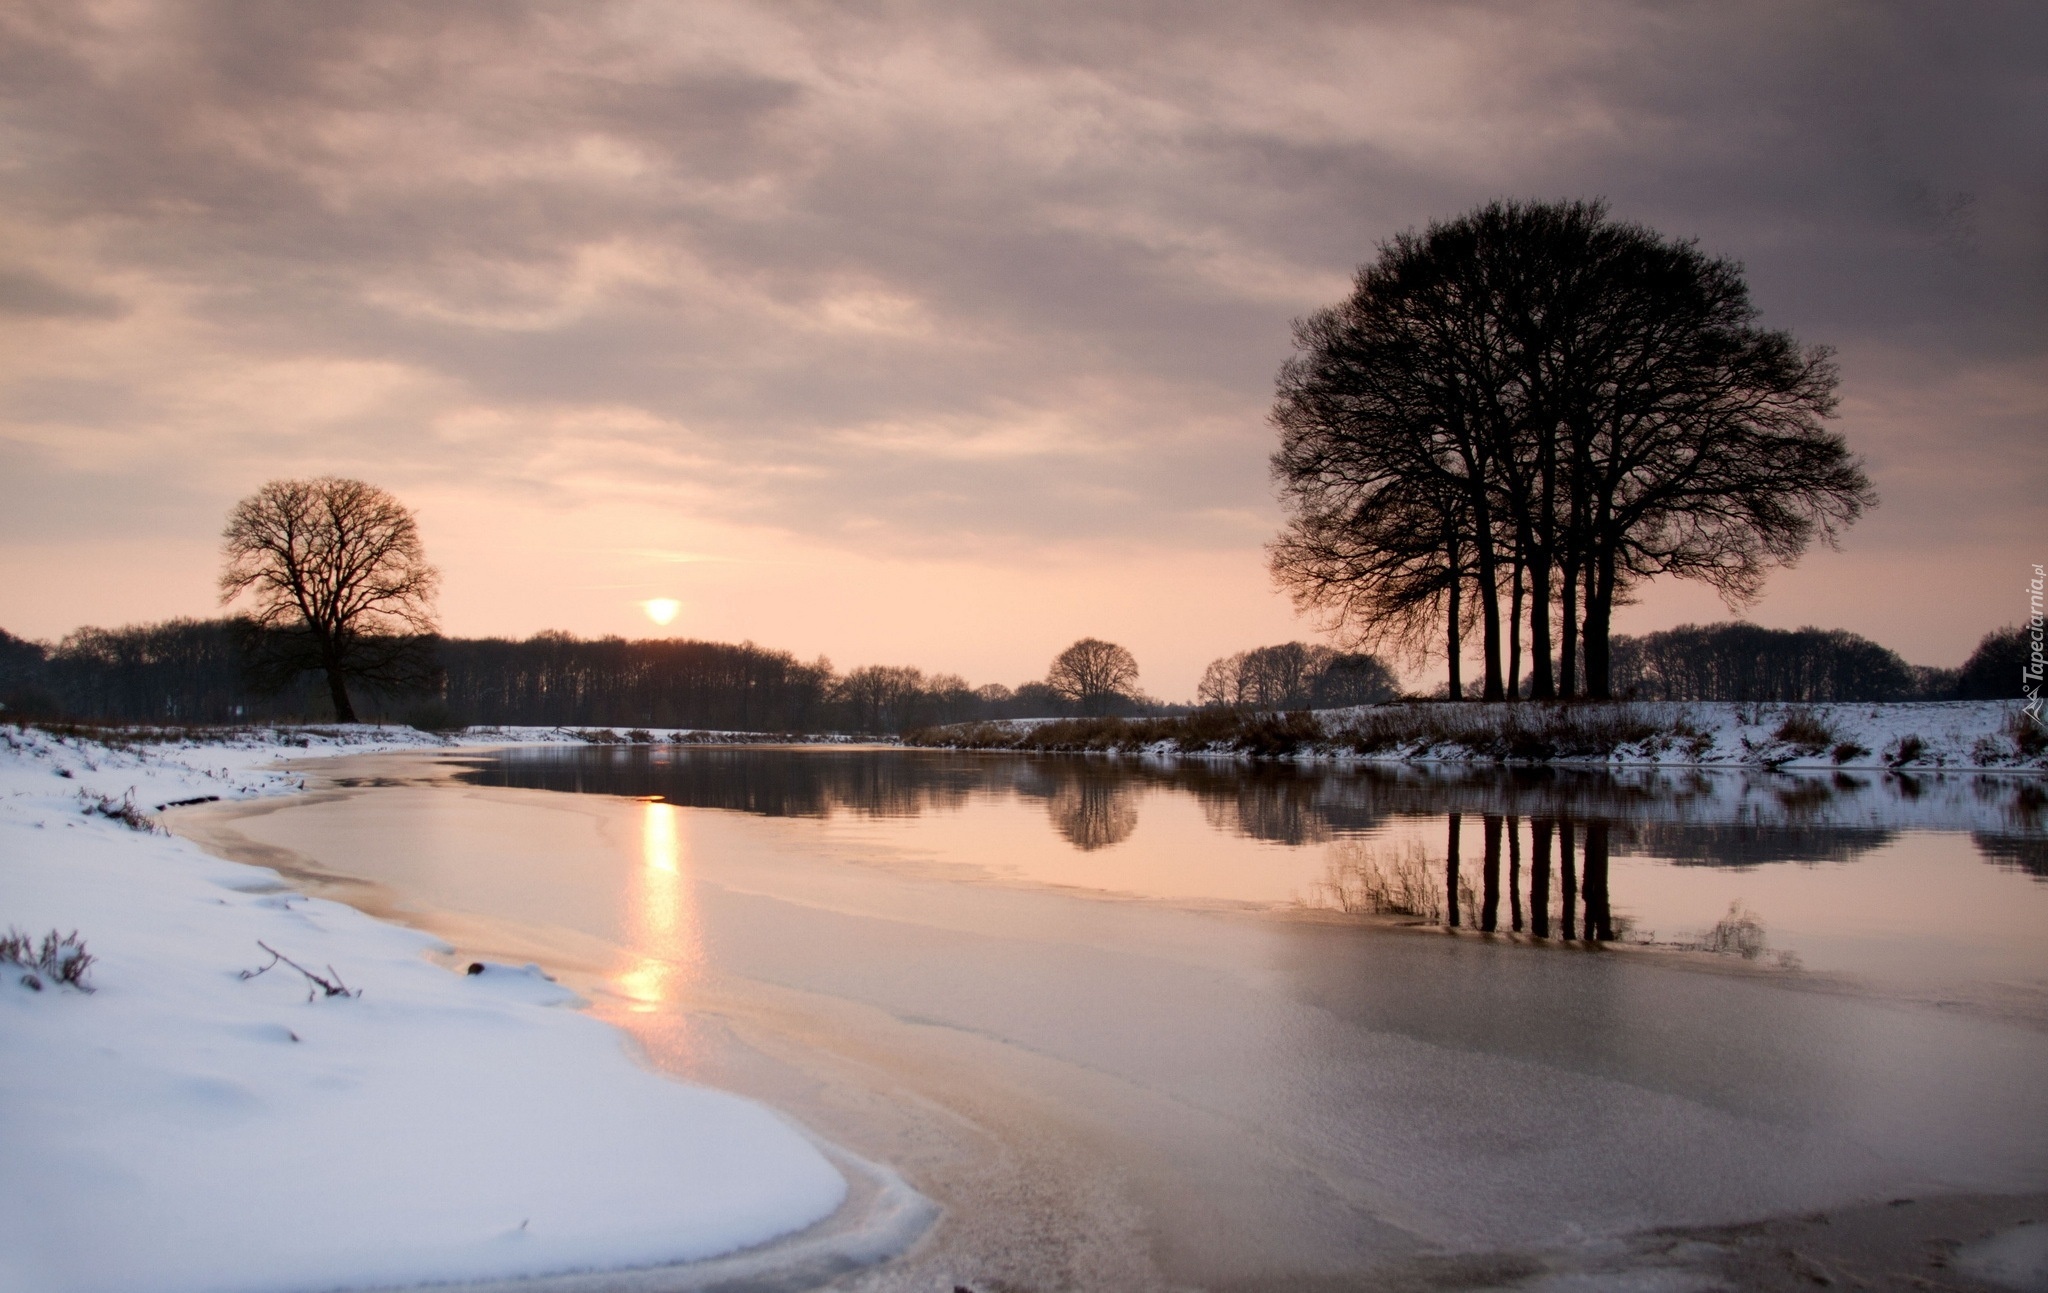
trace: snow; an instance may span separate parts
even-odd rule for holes
[[[1592,727],[1608,716],[1646,721],[1663,733],[1647,740],[1621,744],[1605,755],[1552,758],[1556,765],[1755,768],[1797,772],[1882,769],[1912,772],[1943,770],[2048,770],[2048,750],[2023,750],[2014,735],[2026,720],[2021,701],[1812,703],[1774,702],[1589,702],[1558,712]],[[1551,710],[1547,705],[1491,703],[1425,707],[1445,727],[1486,735],[1514,718],[1539,726]],[[1412,743],[1354,757],[1377,762],[1471,761],[1481,757],[1453,740],[1435,745]],[[1340,731],[1371,715],[1408,707],[1395,705],[1317,712],[1326,729]]]
[[[613,1029],[574,1008],[578,999],[530,966],[464,975],[434,963],[435,940],[287,890],[273,872],[214,859],[183,840],[122,824],[94,807],[287,792],[300,784],[280,758],[438,743],[400,730],[347,729],[305,738],[250,732],[227,744],[100,745],[0,727],[0,921],[32,935],[77,930],[94,956],[87,993],[49,983],[32,991],[15,965],[0,973],[0,1290],[263,1290],[267,1293],[516,1277],[676,1263],[728,1253],[806,1228],[839,1209],[849,1185],[821,1147],[765,1106],[669,1080],[635,1064]],[[259,942],[348,991],[330,995]]]
[[[2028,1222],[1999,1234],[1964,1245],[1957,1254],[1954,1264],[1957,1269],[1983,1282],[2028,1293],[2048,1293],[2048,1225]]]

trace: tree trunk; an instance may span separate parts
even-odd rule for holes
[[[1459,813],[1448,813],[1448,835],[1446,869],[1447,925],[1452,929],[1460,926],[1459,894],[1460,836],[1461,819]]]
[[[1608,822],[1596,819],[1588,822],[1584,861],[1584,880],[1586,911],[1585,926],[1587,938],[1599,941],[1610,941],[1613,937],[1608,895]]]
[[[1577,617],[1578,562],[1569,556],[1564,562],[1560,574],[1561,611],[1559,628],[1560,658],[1558,685],[1558,695],[1566,700],[1578,696]]]
[[[1531,821],[1532,850],[1530,892],[1530,926],[1532,934],[1538,938],[1547,938],[1549,934],[1549,911],[1548,896],[1550,882],[1553,822],[1545,818],[1538,818]]]
[[[335,713],[335,722],[342,724],[353,724],[358,721],[346,689],[343,671],[331,662],[325,668],[331,700]]]
[[[1615,581],[1615,555],[1612,547],[1603,545],[1588,570],[1588,588],[1584,630],[1586,694],[1595,699],[1610,699],[1612,695],[1611,676],[1610,627]]]
[[[1550,614],[1552,564],[1554,559],[1555,517],[1554,497],[1555,479],[1553,438],[1546,435],[1542,446],[1541,495],[1539,519],[1529,555],[1530,581],[1530,605],[1529,616],[1532,662],[1531,698],[1541,700],[1555,699],[1556,694]]]
[[[1500,878],[1502,817],[1486,814],[1483,818],[1483,852],[1482,897],[1480,920],[1480,931],[1490,933],[1497,929],[1500,892]]]
[[[1523,907],[1521,893],[1521,850],[1518,818],[1511,816],[1506,819],[1506,837],[1508,860],[1507,890],[1510,904],[1511,920],[1511,931],[1520,933],[1523,928]]]
[[[1483,666],[1483,700],[1498,701],[1503,699],[1504,690],[1501,663],[1502,629],[1499,602],[1498,572],[1499,566],[1490,530],[1491,518],[1487,508],[1475,508],[1475,521],[1478,568],[1478,591],[1481,599]]]
[[[1448,694],[1452,701],[1462,700],[1462,677],[1461,658],[1462,646],[1460,625],[1462,608],[1461,601],[1462,575],[1458,548],[1454,541],[1446,545],[1452,572],[1448,596],[1447,654],[1448,660]]]
[[[1576,844],[1574,823],[1567,817],[1559,822],[1559,832],[1561,879],[1561,921],[1560,938],[1571,941],[1575,936],[1575,915],[1577,896],[1574,853]]]
[[[1524,558],[1518,551],[1513,561],[1512,570],[1506,688],[1509,701],[1519,699],[1521,670],[1521,629],[1524,600]]]

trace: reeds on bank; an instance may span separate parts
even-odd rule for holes
[[[1317,713],[1263,711],[1217,707],[1182,716],[1155,718],[1076,718],[1034,722],[985,722],[924,729],[905,734],[904,743],[922,747],[1047,752],[1198,753],[1282,757],[1304,754],[1475,757],[1545,762],[1556,759],[1603,758],[1620,749],[1680,749],[1696,757],[1714,740],[1677,708],[1628,703],[1473,705],[1414,702]]]

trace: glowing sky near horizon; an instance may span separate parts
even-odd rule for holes
[[[1750,618],[1865,632],[1922,664],[1957,664],[1986,629],[2021,619],[2030,563],[2041,560],[2048,398],[2048,11],[2031,4],[1264,4],[578,3],[16,0],[0,17],[0,629],[51,640],[78,626],[213,613],[218,531],[231,504],[272,477],[332,472],[369,478],[413,505],[444,578],[443,627],[452,634],[665,633],[767,644],[839,664],[902,663],[1015,685],[1084,634],[1131,646],[1151,693],[1186,698],[1209,658],[1313,633],[1265,578],[1261,547],[1277,527],[1264,418],[1291,319],[1337,299],[1378,240],[1498,196],[1607,196],[1615,211],[1744,262],[1766,322],[1840,349],[1844,429],[1884,499],[1843,545],[1776,577]],[[1621,616],[1630,631],[1729,615],[1706,590],[1660,583]]]

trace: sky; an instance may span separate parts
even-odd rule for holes
[[[332,473],[372,480],[412,507],[443,578],[444,632],[745,638],[845,667],[890,662],[1016,685],[1084,634],[1130,646],[1152,695],[1187,699],[1210,658],[1285,639],[1324,640],[1269,581],[1263,547],[1282,523],[1267,467],[1273,382],[1294,319],[1338,300],[1382,240],[1496,198],[1606,198],[1613,212],[1743,263],[1765,323],[1838,349],[1844,403],[1835,425],[1866,463],[1882,502],[1831,551],[1814,551],[1739,613],[1765,625],[1847,627],[1924,664],[1958,665],[1986,630],[2020,620],[2048,518],[2048,8],[2034,3],[1153,3],[778,3],[467,0],[12,0],[0,9],[0,629],[52,641],[77,627],[215,614],[220,531],[231,505],[270,479]],[[1733,616],[1708,589],[1662,581],[1616,619],[1634,632]],[[657,597],[681,603],[663,629],[639,605]]]

